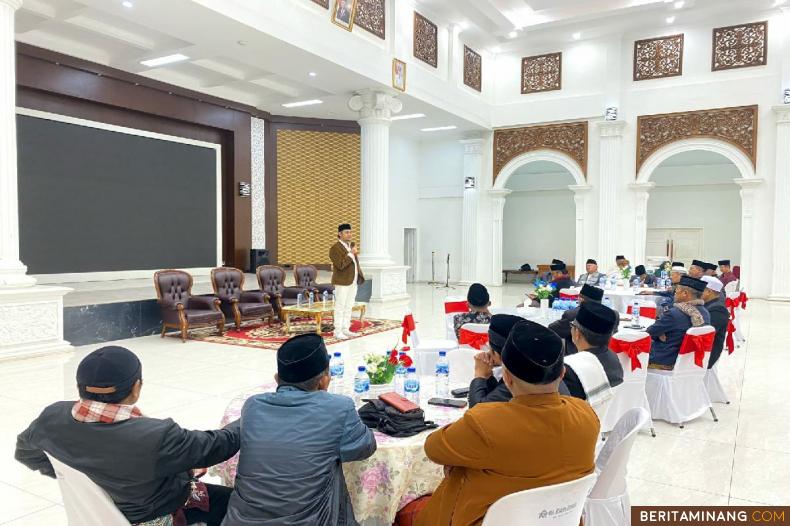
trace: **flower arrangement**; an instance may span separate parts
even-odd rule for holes
[[[414,363],[409,356],[405,354],[400,358],[398,348],[394,348],[384,354],[369,354],[364,356],[366,367],[366,371],[370,379],[371,384],[378,385],[388,384],[393,380],[397,367],[399,363],[406,367],[411,367]],[[408,348],[404,348],[404,351]]]
[[[630,265],[621,269],[621,275],[623,279],[627,280],[631,277],[632,271]]]
[[[536,286],[535,293],[536,297],[540,300],[549,299],[554,293],[555,289],[555,285],[551,283],[540,282],[536,282]]]

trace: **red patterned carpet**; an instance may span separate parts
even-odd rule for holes
[[[258,324],[243,326],[241,330],[236,330],[232,324],[223,336],[218,336],[215,327],[190,330],[188,339],[200,341],[275,350],[290,337],[294,335],[315,330],[315,324],[311,319],[291,319],[292,334],[287,336],[284,332],[284,324],[276,323],[272,325]],[[367,318],[361,323],[355,318],[351,324],[351,332],[357,334],[348,340],[339,340],[333,337],[331,318],[329,323],[322,323],[322,334],[327,345],[358,338],[402,327],[401,321]],[[169,333],[168,336],[181,338],[179,333]]]

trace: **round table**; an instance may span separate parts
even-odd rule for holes
[[[560,319],[564,311],[560,310],[550,309],[543,315],[540,308],[528,307],[521,307],[516,309],[516,314],[526,319],[542,325],[548,327],[551,323]],[[642,332],[648,327],[655,323],[655,319],[644,317],[640,317],[640,326],[644,328],[641,330],[629,328],[631,324],[631,316],[621,312],[620,317],[621,320],[618,331],[633,332]]]
[[[343,463],[343,471],[357,521],[365,526],[383,524],[390,525],[394,521],[397,511],[410,502],[423,495],[432,493],[443,479],[443,467],[428,460],[424,451],[425,441],[431,430],[406,438],[396,438],[374,431],[378,450],[369,458],[362,461]],[[434,395],[433,377],[421,378],[421,407],[425,412],[425,418],[441,426],[454,422],[462,416],[466,409],[451,408],[429,405],[426,401]],[[244,392],[233,399],[226,409],[221,424],[224,426],[240,417],[242,406],[249,397],[265,392],[273,392],[277,385],[272,383]],[[221,477],[225,485],[233,487],[238,463],[238,454],[231,459],[212,468],[211,474]],[[349,386],[354,378],[346,376],[344,385]]]

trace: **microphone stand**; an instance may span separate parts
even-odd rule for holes
[[[450,255],[448,252],[447,256],[446,265],[446,277],[445,284],[442,286],[435,287],[438,289],[450,289],[455,290],[456,287],[452,286],[449,285],[450,262]]]
[[[434,261],[435,251],[432,251],[431,256],[431,260],[432,274],[431,281],[427,284],[432,285],[436,285],[440,283],[435,280],[435,263]]]

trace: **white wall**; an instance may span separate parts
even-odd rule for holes
[[[391,134],[390,139],[389,215],[389,249],[392,259],[398,264],[404,264],[404,252],[403,245],[405,228],[418,228],[418,244],[420,235],[419,226],[418,188],[420,177],[420,144],[413,138],[395,134]]]
[[[575,257],[575,208],[572,191],[568,190],[551,190],[547,191],[512,192],[506,199],[503,222],[503,269],[516,269],[528,262],[534,269],[539,264],[549,264],[554,257],[573,264]]]

